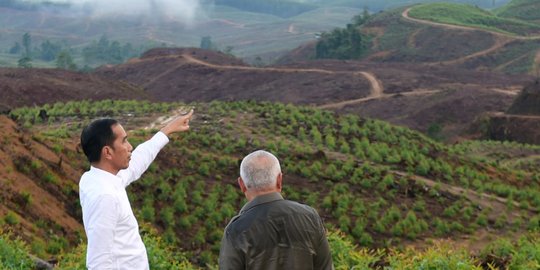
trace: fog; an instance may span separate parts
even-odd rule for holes
[[[25,1],[23,2],[51,4],[49,3],[60,4],[68,4],[73,11],[81,11],[91,16],[96,17],[127,15],[132,15],[136,16],[143,15],[151,17],[162,17],[173,18],[188,23],[192,22],[200,8],[199,0],[66,0],[39,0],[37,1]]]

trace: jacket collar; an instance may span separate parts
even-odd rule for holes
[[[240,211],[239,214],[242,214],[254,207],[258,205],[274,201],[283,200],[285,199],[282,196],[279,192],[273,192],[271,193],[264,194],[256,197],[251,201],[245,204]]]

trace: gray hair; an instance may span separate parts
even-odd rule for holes
[[[277,177],[281,172],[279,161],[273,154],[263,150],[258,150],[246,156],[242,161],[240,167],[240,175],[244,183],[248,190],[263,191],[273,188],[276,184]]]

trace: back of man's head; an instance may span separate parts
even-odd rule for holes
[[[273,154],[263,150],[258,150],[246,156],[242,161],[240,167],[240,175],[244,183],[248,190],[259,191],[266,191],[275,188],[278,176],[281,172],[279,161]]]
[[[112,145],[113,141],[115,140],[115,136],[112,129],[112,126],[118,124],[118,120],[107,118],[103,119],[99,119],[94,121],[84,128],[81,134],[81,145],[84,152],[89,162],[91,163],[100,161],[101,153],[104,146],[108,145]]]

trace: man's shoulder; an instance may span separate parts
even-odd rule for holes
[[[86,193],[87,195],[100,196],[98,195],[116,194],[114,186],[106,179],[98,177],[94,177],[92,174],[87,171],[81,177],[79,184],[79,193]]]
[[[226,228],[231,231],[245,226],[254,222],[265,222],[266,219],[270,219],[277,216],[290,215],[308,216],[313,217],[318,217],[317,211],[313,208],[311,206],[294,201],[288,200],[279,200],[255,206],[247,211],[232,218]]]
[[[311,214],[318,215],[317,211],[312,207],[308,205],[296,201],[288,200],[283,200],[282,203],[288,206],[294,210],[300,213]]]

